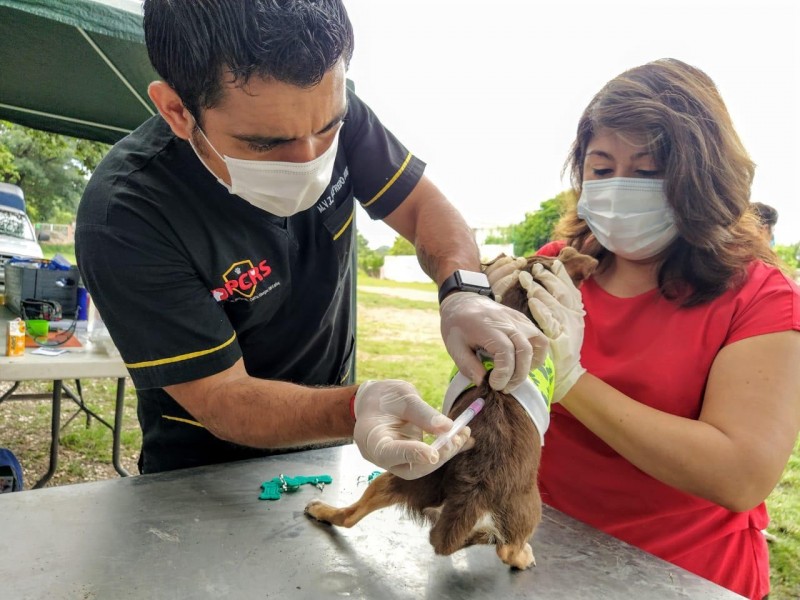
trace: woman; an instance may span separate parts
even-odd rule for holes
[[[608,83],[584,110],[567,164],[579,202],[558,224],[557,240],[539,251],[553,256],[566,244],[600,259],[598,271],[578,292],[567,279],[541,273],[550,294],[535,286],[530,292],[532,312],[550,339],[557,370],[556,399],[540,472],[542,497],[549,505],[749,598],[760,599],[769,593],[768,552],[762,532],[768,521],[764,500],[779,480],[800,429],[800,379],[795,375],[800,356],[800,291],[780,270],[748,204],[754,167],[735,132],[724,104],[710,77],[681,61],[664,59],[629,70]],[[495,287],[506,287],[502,267],[489,276]]]

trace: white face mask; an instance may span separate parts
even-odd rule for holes
[[[238,195],[256,207],[279,217],[288,217],[308,209],[315,204],[331,181],[338,145],[339,133],[338,129],[329,148],[316,159],[304,163],[246,160],[220,155],[198,125],[199,130],[209,146],[226,165],[231,179],[230,186],[217,177],[217,181],[227,188],[230,193]],[[195,148],[190,139],[190,144],[206,168],[211,171]]]
[[[584,181],[581,195],[577,205],[577,213],[587,224],[601,245],[618,256],[632,260],[641,260],[653,257],[665,249],[678,235],[672,210],[663,191],[663,180],[632,178],[610,178],[612,179]]]

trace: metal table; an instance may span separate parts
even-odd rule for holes
[[[127,369],[119,356],[109,356],[105,351],[97,352],[87,343],[85,331],[78,330],[75,334],[84,346],[77,348],[68,348],[69,352],[58,356],[44,356],[32,354],[33,348],[26,348],[24,356],[16,357],[0,356],[0,381],[14,382],[11,387],[0,394],[0,404],[11,398],[28,399],[42,397],[35,394],[14,394],[19,382],[29,380],[48,380],[53,382],[50,457],[48,470],[33,487],[40,488],[49,481],[57,469],[62,395],[65,394],[76,403],[79,409],[111,430],[113,437],[112,460],[114,468],[122,476],[130,475],[120,463],[120,442],[124,401],[125,380],[128,375]],[[65,380],[78,380],[92,378],[117,378],[117,384],[114,424],[109,423],[86,406],[79,388],[77,394],[65,384]],[[7,321],[15,317],[6,307],[0,307],[0,338],[4,352],[7,333]]]
[[[493,547],[475,546],[446,557],[435,556],[428,540],[428,531],[392,508],[371,514],[352,529],[337,529],[308,519],[302,511],[309,500],[318,497],[337,505],[351,502],[363,493],[365,478],[375,469],[350,445],[193,469],[0,495],[0,511],[5,516],[0,543],[0,578],[4,597],[35,599],[135,599],[272,598],[459,599],[678,599],[728,600],[739,596],[546,507],[542,523],[532,541],[538,565],[524,572],[509,570],[496,556]],[[333,483],[321,491],[307,484],[276,501],[259,501],[260,484],[279,475],[332,475]]]

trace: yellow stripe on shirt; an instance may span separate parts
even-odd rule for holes
[[[178,362],[206,355],[213,353],[231,344],[236,337],[235,331],[230,339],[223,343],[213,348],[198,351],[171,357],[135,363],[126,363],[125,366],[129,369],[136,369],[156,366]]]
[[[402,164],[398,170],[394,175],[378,193],[371,199],[367,202],[362,204],[364,207],[368,207],[380,198],[396,181],[401,175],[407,166],[410,161],[412,155],[410,151]]]
[[[169,420],[180,422],[192,425],[201,428],[205,428],[201,423],[192,420],[174,416],[162,415],[162,418]]]
[[[355,211],[355,207],[346,222],[342,227],[333,237],[334,241],[338,239],[346,230],[352,222]]]

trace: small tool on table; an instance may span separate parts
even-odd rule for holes
[[[261,484],[262,491],[258,499],[265,500],[278,500],[283,492],[292,493],[297,491],[301,485],[308,484],[315,485],[318,489],[323,490],[325,484],[333,483],[331,475],[305,476],[287,476],[283,474]]]

